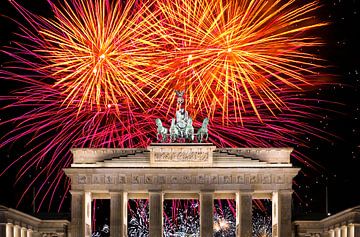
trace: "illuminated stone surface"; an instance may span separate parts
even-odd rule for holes
[[[248,237],[251,233],[251,200],[255,198],[272,198],[276,206],[273,210],[273,221],[274,237],[291,237],[291,207],[292,179],[298,173],[299,169],[292,166],[290,159],[291,148],[216,148],[213,144],[207,143],[203,144],[197,143],[175,143],[161,144],[150,144],[147,149],[72,149],[74,161],[70,168],[66,168],[64,173],[71,178],[71,187],[75,199],[82,199],[83,201],[72,202],[72,208],[76,213],[72,213],[71,236],[76,237],[88,236],[86,231],[91,223],[86,220],[87,213],[86,208],[85,194],[88,193],[91,198],[111,199],[111,224],[112,236],[126,236],[126,223],[127,209],[119,207],[127,202],[128,198],[148,198],[150,203],[150,237],[159,237],[163,231],[163,199],[186,198],[200,199],[200,229],[201,237],[210,237],[213,233],[213,198],[232,198],[237,197],[238,208],[240,215],[237,219],[237,235],[241,237]],[[115,215],[114,209],[118,210]],[[121,195],[126,192],[126,196]]]

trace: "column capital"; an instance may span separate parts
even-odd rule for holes
[[[238,190],[237,193],[241,195],[253,195],[254,194],[254,190],[252,189],[246,189],[242,190]]]
[[[278,189],[280,190],[275,190],[272,192],[276,192],[280,194],[288,194],[292,195],[294,191],[291,189]]]
[[[202,189],[204,190],[200,190],[199,193],[211,193],[211,194],[215,192],[215,190],[211,189]]]
[[[70,191],[71,195],[77,195],[75,194],[81,195],[79,194],[83,194],[86,192],[83,190],[70,190],[69,193]]]
[[[110,190],[109,193],[111,195],[120,195],[124,193],[126,193],[122,190],[114,191],[115,190]]]
[[[147,193],[163,193],[163,190],[161,189],[152,189],[147,191],[149,192]]]

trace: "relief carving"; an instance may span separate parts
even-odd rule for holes
[[[265,184],[271,184],[271,175],[263,175],[262,178],[262,183]]]
[[[224,176],[224,183],[227,184],[231,184],[232,183],[232,179],[231,175],[226,175],[228,176]]]
[[[104,183],[104,176],[100,175],[93,175],[92,179],[92,183],[95,184],[100,184]]]
[[[157,162],[203,162],[208,161],[209,158],[208,153],[202,152],[157,152],[155,153],[154,154],[154,161]]]
[[[158,175],[148,174],[150,175],[134,174],[129,175],[123,174],[117,175],[113,174],[105,175],[95,174],[91,176],[81,175],[81,174],[77,176],[77,183],[80,184],[126,184],[154,184],[158,185],[165,184],[267,184],[284,184],[287,180],[285,175],[259,174],[246,173],[242,174],[218,174],[220,175],[214,174],[182,175],[176,175],[166,174]]]
[[[140,184],[142,179],[142,177],[138,175],[132,175],[131,182],[133,184]]]
[[[118,178],[118,183],[121,184],[125,184],[126,183],[126,179],[125,175],[120,175]]]
[[[210,178],[210,184],[218,184],[219,182],[219,177],[216,175],[211,175]]]
[[[238,175],[236,178],[237,183],[240,184],[244,184],[245,183],[245,179],[244,175]]]
[[[115,179],[113,176],[105,176],[105,184],[114,184],[115,182],[114,183]]]
[[[258,179],[257,175],[251,174],[250,176],[249,183],[252,184],[258,183]]]
[[[166,182],[166,177],[164,176],[158,176],[157,179],[157,183],[160,184],[165,184]]]
[[[78,184],[86,184],[87,182],[87,177],[84,175],[79,175],[78,178]]]
[[[192,183],[192,177],[190,176],[184,176],[183,179],[183,183],[188,184]]]
[[[146,175],[145,178],[145,184],[153,184],[154,180],[154,177],[149,175]]]
[[[176,176],[171,176],[170,178],[170,182],[171,184],[175,184],[179,183],[178,180],[179,182],[179,178]]]
[[[279,184],[283,184],[285,182],[284,175],[276,175],[275,178],[275,183]]]
[[[205,175],[198,175],[196,178],[196,183],[199,184],[204,184],[205,182]]]

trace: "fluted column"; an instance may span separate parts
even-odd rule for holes
[[[343,225],[345,226],[341,226],[341,237],[348,237],[347,226]]]
[[[360,224],[354,224],[354,237],[360,237]]]
[[[21,232],[20,234],[21,231],[20,226],[16,225],[14,225],[13,231],[14,229],[13,234],[14,232],[13,237],[21,237]]]
[[[286,237],[291,236],[292,231],[291,230],[291,221],[292,199],[292,190],[280,190],[276,192],[273,192],[272,203],[272,232],[273,230],[272,236],[277,237]]]
[[[90,237],[91,235],[91,193],[89,192],[77,191],[70,191],[72,195],[71,210],[71,237]]]
[[[23,237],[27,237],[27,229],[24,227],[21,228],[21,232],[20,236]]]
[[[212,191],[201,191],[200,194],[200,237],[213,237],[213,215],[214,215],[213,211],[214,201],[214,192]]]
[[[241,191],[236,193],[236,236],[239,237],[251,237],[252,235],[252,192],[250,191]]]
[[[6,223],[6,237],[13,237],[14,235],[14,225],[12,223],[8,223],[7,225]]]
[[[335,227],[335,237],[341,237],[341,230],[338,226],[336,229]]]
[[[150,214],[149,219],[150,217],[150,223],[149,227],[150,237],[162,237],[163,235],[163,195],[162,191],[149,191],[149,210]]]
[[[33,230],[29,229],[27,231],[27,237],[32,237],[33,235]]]
[[[348,236],[351,237],[360,237],[360,224],[350,224],[348,227]]]
[[[335,237],[335,231],[332,229],[331,229],[327,232],[329,233],[329,237]]]
[[[110,237],[126,237],[127,235],[127,193],[125,192],[110,192]]]

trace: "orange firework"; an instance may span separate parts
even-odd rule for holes
[[[152,66],[155,44],[152,27],[156,26],[152,12],[148,11],[149,3],[138,7],[133,0],[128,1],[124,6],[120,0],[112,4],[105,0],[88,1],[84,0],[63,1],[60,6],[50,2],[54,15],[54,19],[46,19],[28,14],[27,18],[39,35],[35,38],[36,50],[34,50],[39,56],[45,65],[39,69],[47,77],[55,80],[54,86],[58,88],[66,97],[63,103],[75,105],[82,109],[85,104],[93,106],[99,110],[114,106],[118,109],[118,105],[123,103],[118,98],[125,98],[141,106],[150,100],[144,88],[151,88],[155,82],[154,77],[156,70]],[[14,2],[14,5],[23,13],[29,13],[23,8]]]
[[[215,112],[221,110],[225,120],[231,116],[241,120],[242,113],[246,112],[245,108],[250,107],[260,120],[259,106],[266,106],[271,113],[286,106],[277,93],[282,90],[301,90],[315,82],[312,79],[321,65],[321,60],[308,50],[322,44],[316,37],[311,36],[313,30],[327,24],[315,21],[312,14],[319,6],[317,2],[312,2],[299,6],[297,1],[267,0],[241,0],[237,1],[215,0],[164,0],[158,2],[158,8],[161,12],[163,31],[159,32],[165,36],[163,42],[166,55],[162,63],[172,72],[160,83],[161,89],[173,87],[186,90],[188,97],[187,103],[196,108],[206,108],[208,115],[213,116]],[[173,92],[161,91],[163,98],[173,99]],[[229,114],[229,107],[234,108],[235,114]]]

